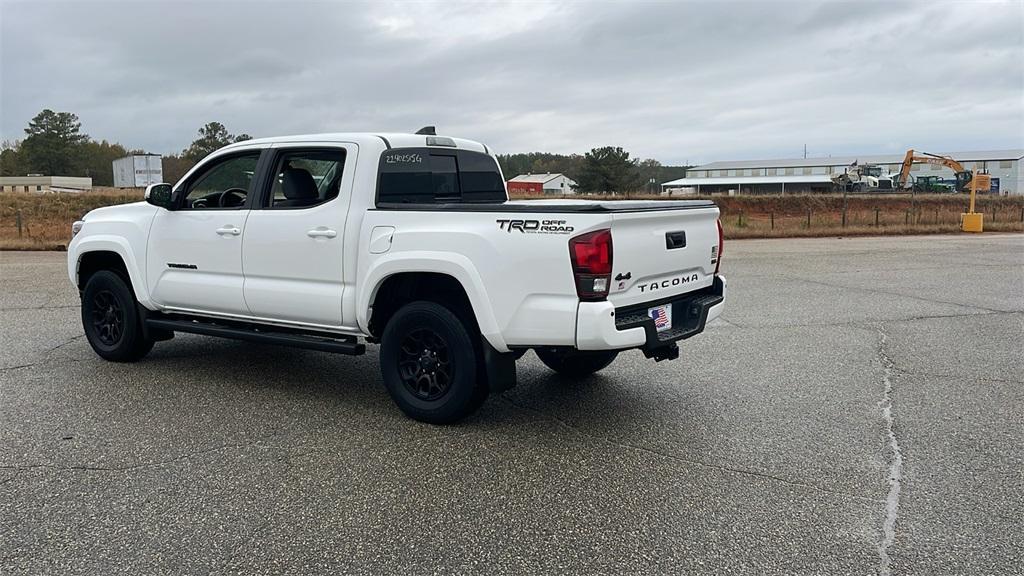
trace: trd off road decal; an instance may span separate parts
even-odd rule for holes
[[[510,219],[497,219],[499,229],[504,230],[511,234],[514,230],[524,234],[529,233],[554,234],[569,234],[574,231],[574,227],[567,225],[566,220],[532,220]]]

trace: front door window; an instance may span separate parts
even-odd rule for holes
[[[215,163],[193,178],[187,188],[187,192],[182,209],[214,209],[218,208],[239,209],[245,205],[251,187],[260,153],[255,153],[233,156]]]

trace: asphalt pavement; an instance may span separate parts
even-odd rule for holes
[[[679,361],[654,363],[635,351],[622,354],[608,369],[582,382],[563,381],[528,353],[519,363],[519,387],[492,397],[478,413],[457,426],[436,427],[405,419],[383,390],[374,346],[357,358],[186,335],[161,343],[139,364],[107,364],[92,353],[81,332],[77,294],[67,280],[63,253],[0,253],[0,574],[907,574],[1021,574],[1024,557],[1024,235],[955,236],[739,241],[727,243],[722,267],[730,282],[726,313],[703,334],[683,343]]]

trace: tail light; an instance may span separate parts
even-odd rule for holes
[[[603,229],[575,237],[569,240],[570,257],[578,296],[582,301],[596,301],[603,300],[607,297],[612,269],[612,237],[610,229]]]
[[[719,273],[720,264],[723,253],[724,244],[722,224],[720,220],[717,220],[718,242],[715,258],[715,269],[714,273],[716,277]]]

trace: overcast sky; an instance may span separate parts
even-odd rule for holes
[[[67,2],[0,0],[0,127],[3,139],[20,138],[29,119],[44,108],[77,113],[88,135],[159,153],[181,151],[206,121],[221,121],[233,132],[261,136],[330,131],[410,131],[434,123],[440,133],[484,141],[500,152],[583,152],[595,146],[620,145],[637,156],[673,163],[801,156],[805,143],[810,156],[926,150],[946,151],[1024,148],[1024,1],[895,4],[890,2],[707,2],[538,2],[501,4],[267,1],[263,2]]]

